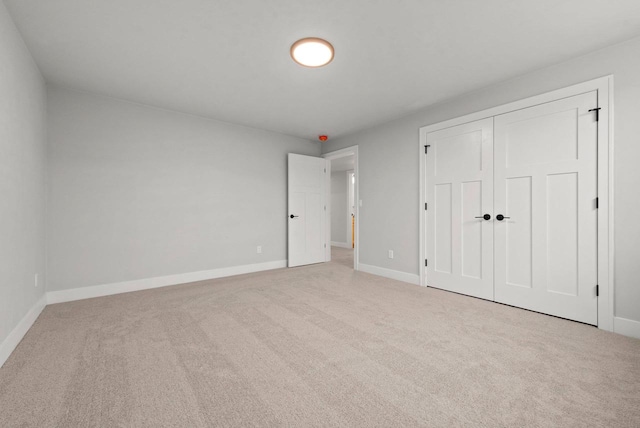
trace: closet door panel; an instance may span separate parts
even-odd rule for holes
[[[492,220],[486,220],[481,216],[492,213],[493,199],[493,119],[490,118],[434,132],[427,135],[428,153],[426,157],[426,199],[429,207],[427,211],[426,244],[427,262],[426,271],[427,285],[443,289],[486,299],[493,299],[493,231]]]
[[[495,117],[494,214],[506,216],[502,221],[495,219],[495,301],[591,324],[597,325],[597,213],[595,202],[597,195],[597,125],[595,114],[589,110],[597,107],[597,92],[592,92],[508,113]]]

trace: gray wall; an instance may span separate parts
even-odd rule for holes
[[[341,243],[347,244],[347,214],[348,202],[347,171],[340,171],[338,172],[332,172],[331,177],[331,241]]]
[[[615,315],[640,322],[640,221],[638,217],[640,210],[640,169],[637,165],[640,161],[640,37],[611,47],[483,89],[429,108],[407,117],[351,135],[335,139],[323,145],[323,153],[354,145],[359,145],[360,167],[360,197],[362,201],[360,231],[360,263],[416,274],[419,272],[418,200],[419,176],[418,131],[421,127],[610,74],[614,74],[615,146],[615,218]],[[387,249],[395,249],[395,259],[387,259]]]
[[[40,73],[2,2],[0,0],[0,343],[2,343],[43,294],[45,290],[45,234],[44,230],[45,202],[45,85]],[[36,289],[34,277],[38,273],[40,285]]]
[[[320,154],[319,143],[270,132],[262,131],[55,87],[48,87],[50,157],[48,190],[50,199],[48,257],[49,287],[51,291],[280,260],[286,259],[286,153],[291,152],[316,156]],[[262,255],[255,252],[258,245],[262,246]]]

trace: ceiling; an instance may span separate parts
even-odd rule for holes
[[[338,172],[342,172],[352,170],[354,170],[355,166],[355,156],[351,155],[349,156],[343,157],[331,160],[331,173]]]
[[[640,35],[640,0],[461,0],[453,1],[431,0],[83,0],[4,0],[47,82],[156,106],[311,139],[322,133],[333,138],[393,119],[443,100]],[[311,69],[296,65],[289,57],[290,44],[306,36],[324,37],[335,46],[335,60],[325,68]]]

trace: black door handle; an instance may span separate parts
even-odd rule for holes
[[[509,219],[510,217],[503,216],[502,214],[498,214],[496,217],[497,220],[500,221],[504,220],[505,219]]]
[[[491,215],[487,214],[482,215],[484,216],[479,216],[474,218],[483,218],[485,220],[489,220],[491,219]]]
[[[290,217],[292,219],[296,217],[300,217],[299,216],[291,214]]]

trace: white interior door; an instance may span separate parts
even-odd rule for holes
[[[495,301],[591,324],[597,324],[597,212],[596,208],[597,186],[597,124],[594,113],[589,111],[597,106],[597,92],[591,92],[495,117],[495,191],[494,195],[495,233]],[[499,213],[507,218],[499,222]]]
[[[493,146],[493,118],[478,121],[440,130],[427,135],[428,152],[426,156],[426,199],[428,203],[426,214],[427,253],[426,273],[427,285],[486,299],[493,299]],[[483,219],[484,214],[491,216],[488,220]]]
[[[322,158],[293,154],[288,154],[288,266],[290,267],[325,262],[326,234],[326,178],[327,161]]]

